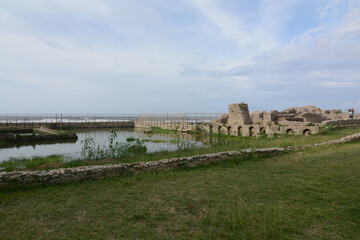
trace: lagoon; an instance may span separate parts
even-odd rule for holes
[[[6,161],[12,158],[31,158],[37,156],[45,157],[51,155],[63,155],[66,160],[78,159],[81,157],[82,141],[88,138],[93,138],[96,144],[107,146],[109,141],[108,139],[112,130],[108,129],[93,129],[91,130],[79,130],[75,131],[78,137],[76,141],[72,140],[52,142],[34,142],[30,143],[4,146],[0,149],[0,162]],[[127,138],[137,138],[145,141],[144,144],[147,148],[147,153],[163,151],[174,151],[178,149],[178,147],[174,140],[182,140],[190,142],[199,147],[204,146],[200,141],[196,141],[193,135],[183,133],[163,134],[156,133],[154,134],[147,134],[141,129],[132,128],[130,129],[116,129],[117,136],[116,141],[125,143]]]

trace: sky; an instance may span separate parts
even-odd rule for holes
[[[228,112],[228,104],[244,102],[249,104],[251,110],[282,110],[292,106],[315,105],[323,109],[347,109],[351,107],[360,112],[360,0],[352,0],[163,0],[0,0],[0,114],[9,113],[139,113]]]

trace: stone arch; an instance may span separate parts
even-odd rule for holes
[[[294,135],[294,130],[290,128],[286,130],[286,134],[290,135]]]
[[[227,129],[227,134],[230,135],[231,135],[231,126],[228,126]]]
[[[218,132],[220,135],[221,131],[221,126],[218,126]]]
[[[265,127],[260,127],[260,133],[261,135],[265,135],[266,134],[266,130]]]
[[[249,136],[254,136],[255,132],[255,131],[254,127],[250,126],[252,127],[249,127]]]
[[[242,127],[240,126],[238,126],[237,133],[238,136],[242,136]]]
[[[310,136],[311,134],[311,130],[309,129],[304,129],[303,132],[303,136]]]

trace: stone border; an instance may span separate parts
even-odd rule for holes
[[[93,180],[124,175],[125,174],[134,174],[142,172],[160,171],[186,167],[191,167],[219,162],[235,157],[245,157],[254,154],[259,156],[264,155],[275,155],[280,153],[333,144],[338,144],[360,140],[360,133],[349,135],[338,140],[333,140],[317,144],[294,147],[290,146],[286,148],[279,148],[247,149],[236,151],[231,151],[193,156],[161,160],[149,162],[142,162],[118,164],[114,164],[87,166],[49,170],[35,171],[26,171],[0,172],[0,185],[19,184],[54,184],[79,181],[91,179]]]

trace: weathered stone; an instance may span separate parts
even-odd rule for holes
[[[329,120],[327,117],[321,114],[317,113],[303,113],[305,114],[301,114],[301,117],[305,119],[305,121],[315,123],[320,123],[324,121]]]
[[[322,113],[321,109],[315,106],[309,105],[308,106],[300,107],[291,107],[284,110],[284,112],[297,115],[304,113],[315,113],[320,114]]]
[[[229,116],[228,123],[231,124],[249,125],[252,124],[249,113],[248,106],[246,103],[238,103],[236,104],[230,104],[229,107]]]
[[[227,124],[228,122],[229,115],[227,114],[221,114],[219,118],[220,119],[218,119],[215,121],[221,124]]]

